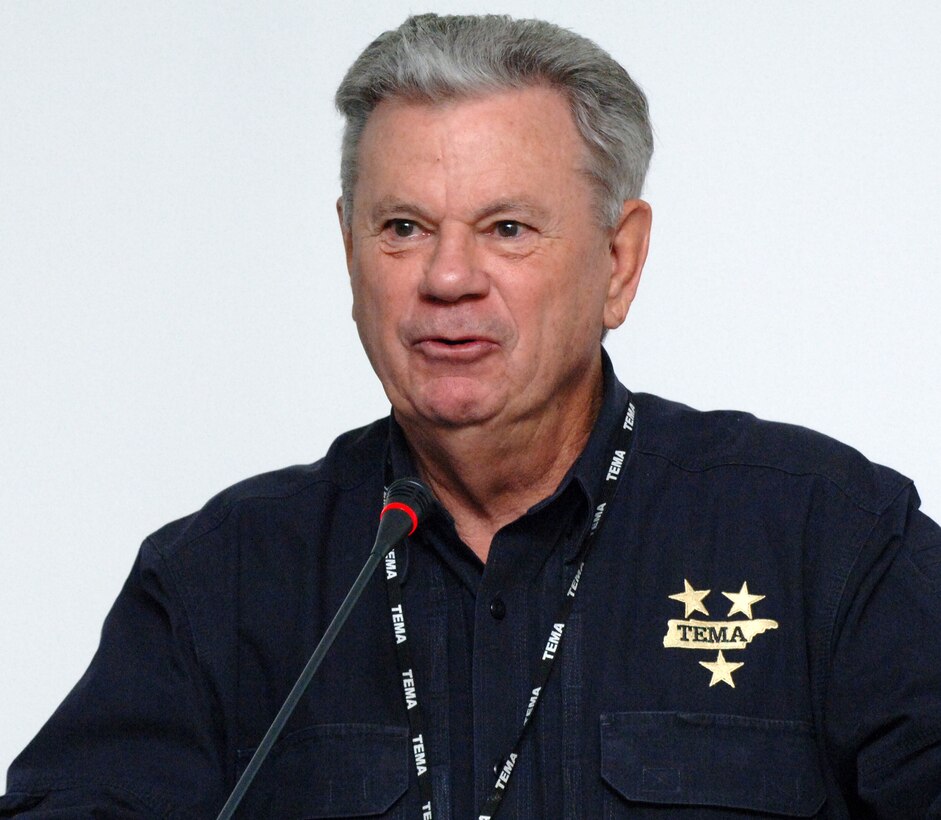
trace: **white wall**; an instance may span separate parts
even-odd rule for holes
[[[276,3],[5,1],[0,15],[0,771],[26,743],[85,668],[96,646],[99,627],[147,532],[198,507],[217,490],[251,473],[319,457],[336,434],[387,412],[384,398],[357,346],[334,212],[340,123],[331,106],[332,91],[358,50],[414,7],[406,2]],[[909,1],[903,14],[882,3],[589,3],[593,13],[576,13],[570,0],[513,3],[514,14],[543,16],[594,38],[625,64],[650,95],[658,146],[647,192],[655,212],[655,238],[638,303],[608,345],[625,383],[703,408],[739,407],[824,430],[917,479],[928,511],[940,515],[941,309],[941,99],[938,94],[940,6]],[[437,11],[505,10],[505,3],[431,2]]]

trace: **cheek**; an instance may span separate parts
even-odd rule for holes
[[[357,274],[352,274],[350,278],[352,297],[352,316],[359,328],[361,336],[369,322],[369,317],[370,311],[367,291],[361,275]]]
[[[376,297],[369,279],[361,273],[351,275],[352,303],[352,315],[362,342],[369,355],[372,359],[376,351],[374,350],[381,318],[378,314],[378,307],[381,303]]]
[[[383,279],[381,272],[377,272],[374,266],[368,265],[363,265],[361,259],[356,259],[354,269],[355,273],[351,274],[351,285],[353,300],[353,314],[357,322],[361,322],[371,325],[376,322],[383,300],[379,285]]]
[[[570,266],[557,277],[548,295],[547,306],[555,315],[557,321],[569,327],[576,327],[593,321],[599,313],[604,300],[604,288],[601,287],[597,269],[587,256],[571,260]]]
[[[404,310],[402,294],[383,286],[382,282],[390,280],[379,272],[374,271],[368,275],[358,274],[351,278],[353,300],[352,311],[361,341],[374,368],[385,370],[398,360],[401,353],[398,328]]]
[[[576,281],[555,289],[550,300],[543,306],[541,327],[545,343],[550,345],[561,359],[581,359],[588,349],[594,349],[602,334],[604,314],[604,292],[597,287],[586,286],[585,281]]]
[[[374,318],[393,311],[396,304],[400,304],[407,300],[411,279],[409,266],[401,264],[401,260],[389,258],[379,250],[375,241],[363,242],[364,247],[356,249],[354,253],[351,281],[355,309],[363,314],[367,313]],[[357,302],[362,307],[355,307]]]
[[[611,260],[606,244],[602,247],[593,243],[575,263],[578,274],[572,278],[569,296],[573,308],[578,308],[578,315],[584,322],[590,325],[602,323],[611,272]]]

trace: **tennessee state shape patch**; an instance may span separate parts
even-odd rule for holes
[[[685,578],[683,591],[667,596],[672,600],[679,602],[684,608],[683,619],[668,619],[667,632],[663,639],[663,647],[681,649],[717,652],[715,660],[700,660],[699,665],[711,672],[710,687],[722,682],[734,689],[735,685],[732,674],[744,666],[744,661],[732,661],[727,659],[724,653],[745,650],[756,636],[777,628],[779,624],[774,620],[754,617],[752,608],[766,596],[750,593],[746,580],[737,592],[720,592],[732,604],[723,620],[708,620],[690,617],[699,613],[711,619],[705,600],[711,593],[710,589],[697,589]]]

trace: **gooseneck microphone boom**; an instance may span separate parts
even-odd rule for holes
[[[412,534],[432,507],[433,497],[429,489],[417,478],[403,478],[392,482],[388,488],[384,506],[380,514],[380,523],[374,545],[368,559],[266,733],[219,814],[216,820],[228,820],[233,814],[257,772],[296,706],[321,662],[361,595],[364,588],[379,564],[390,550],[405,537]]]

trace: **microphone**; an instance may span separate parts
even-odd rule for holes
[[[256,774],[310,682],[326,653],[332,644],[380,562],[393,547],[414,532],[433,506],[434,496],[419,479],[408,477],[393,481],[386,490],[385,503],[380,514],[380,523],[374,545],[366,562],[300,675],[218,815],[216,820],[229,820],[233,814]]]
[[[386,490],[385,503],[380,514],[380,523],[372,552],[380,552],[379,558],[383,558],[391,549],[405,537],[410,536],[430,510],[434,499],[429,489],[418,479],[408,477],[394,480]]]

